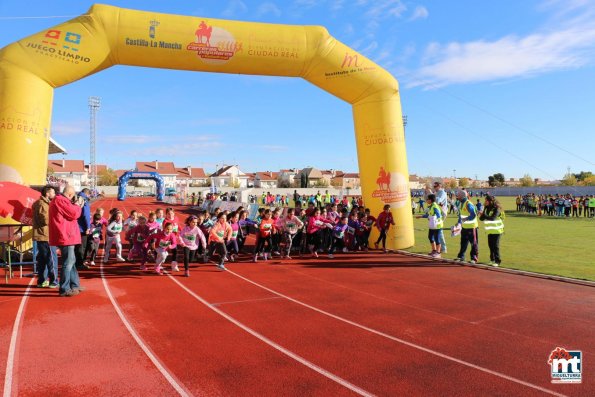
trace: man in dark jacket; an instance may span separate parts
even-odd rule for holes
[[[90,191],[88,188],[84,188],[78,195],[80,201],[81,197],[84,201],[84,205],[82,209],[80,217],[78,218],[78,222],[81,238],[81,243],[75,246],[75,250],[76,264],[77,269],[90,269],[84,262],[84,254],[87,243],[87,239],[89,235],[91,228],[91,217],[89,201]]]
[[[63,194],[57,195],[51,202],[49,206],[49,244],[60,248],[62,260],[62,264],[60,276],[60,286],[59,290],[60,296],[70,297],[78,294],[80,290],[80,285],[78,273],[75,264],[75,255],[74,250],[75,246],[81,243],[81,236],[77,220],[81,215],[81,209],[84,205],[82,198],[76,199],[74,188],[70,186],[66,186]]]
[[[50,203],[56,195],[53,187],[48,185],[42,189],[40,199],[33,204],[33,238],[37,245],[38,279],[37,286],[41,288],[54,288],[58,287],[57,276],[57,264],[53,264],[51,248],[49,244],[49,207]]]

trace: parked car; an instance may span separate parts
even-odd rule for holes
[[[174,188],[166,188],[165,193],[166,196],[174,196],[176,193],[176,189]]]
[[[155,193],[149,192],[144,192],[143,195],[145,197],[155,197]]]
[[[129,198],[130,197],[141,197],[143,196],[143,192],[141,191],[132,191],[127,194]]]

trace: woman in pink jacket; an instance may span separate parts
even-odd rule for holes
[[[81,291],[78,272],[75,266],[76,259],[74,249],[76,245],[81,244],[81,236],[79,226],[77,221],[81,214],[81,208],[84,203],[73,201],[75,197],[75,192],[73,187],[67,186],[62,194],[57,195],[50,203],[49,208],[49,242],[50,246],[56,246],[60,248],[62,261],[59,291],[60,296],[68,297],[77,295]]]

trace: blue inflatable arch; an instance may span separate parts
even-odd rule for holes
[[[123,174],[119,179],[118,188],[118,201],[124,201],[126,197],[126,189],[129,179],[146,179],[155,180],[157,189],[156,197],[157,201],[163,201],[165,193],[164,182],[163,178],[159,173],[155,172],[148,172],[128,171]]]

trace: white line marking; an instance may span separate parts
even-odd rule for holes
[[[100,266],[100,272],[103,284],[107,294],[119,317],[131,335],[139,346],[165,378],[178,393],[181,396],[188,397],[192,395],[185,387],[176,381],[172,375],[152,352],[148,346],[146,345],[126,318],[112,294],[108,285],[107,281],[104,276],[103,265],[102,263]]]
[[[11,397],[12,392],[13,374],[15,354],[17,342],[18,334],[26,302],[27,302],[30,290],[35,278],[33,277],[30,281],[25,291],[18,309],[13,327],[8,353],[5,375],[3,397]]]
[[[261,298],[257,299],[253,299],[234,301],[228,301],[213,303],[211,303],[211,305],[216,306],[218,306],[230,304],[245,303],[258,302],[270,300],[274,300],[283,299],[282,297],[276,296],[275,297]]]
[[[565,397],[565,395],[519,379],[465,361],[416,344],[396,337],[377,330],[325,311],[280,293],[267,287],[257,283],[228,269],[227,272],[254,285],[288,300],[322,314],[343,322],[372,333],[400,343],[425,352],[463,365],[528,387],[556,396]]]
[[[263,335],[245,325],[226,313],[214,306],[185,286],[168,273],[166,273],[168,277],[184,290],[207,307],[237,326],[265,343],[309,368],[317,372],[331,380],[345,387],[362,396],[370,397],[374,395],[367,391],[328,371],[322,368],[300,356],[274,342]]]

